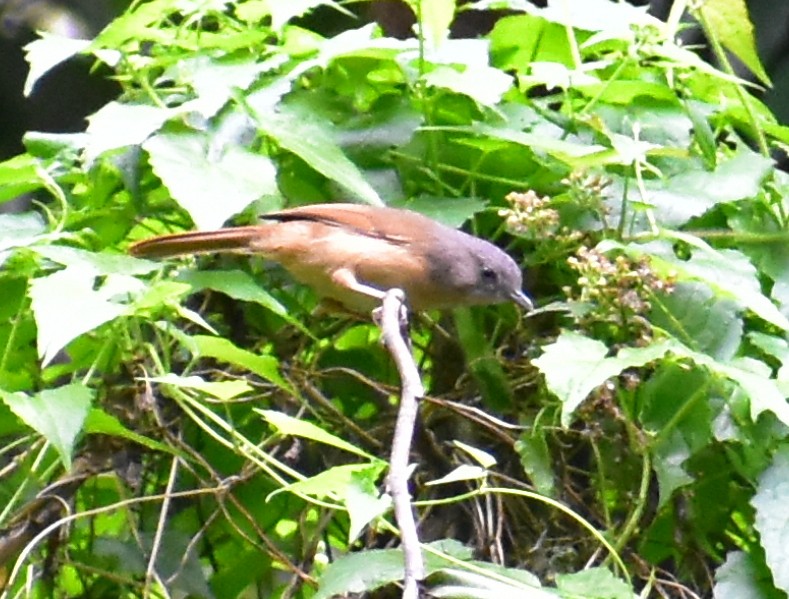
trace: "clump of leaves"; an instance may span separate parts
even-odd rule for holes
[[[59,63],[79,53],[111,68],[123,93],[91,116],[84,134],[27,134],[25,153],[0,164],[0,203],[29,192],[39,201],[28,213],[0,216],[0,417],[6,466],[0,472],[0,579],[11,591],[103,596],[144,595],[315,597],[368,592],[400,580],[402,565],[383,481],[397,375],[369,322],[314,315],[315,297],[277,270],[249,257],[210,258],[160,265],[126,257],[128,243],[155,233],[257,221],[258,215],[290,203],[342,200],[403,205],[498,241],[522,262],[540,309],[524,320],[511,305],[464,311],[414,330],[414,344],[428,390],[413,482],[430,574],[425,583],[442,596],[544,595],[627,597],[639,593],[770,597],[789,590],[781,535],[787,519],[781,481],[787,479],[789,272],[785,266],[789,181],[769,156],[789,143],[789,133],[729,67],[724,49],[734,54],[765,84],[743,0],[676,1],[666,24],[629,4],[604,0],[568,0],[541,8],[513,1],[490,32],[475,39],[450,39],[454,2],[408,2],[420,17],[416,39],[389,39],[374,26],[346,20],[335,35],[306,25],[345,10],[331,2],[137,1],[91,41],[44,37],[30,45],[28,92]],[[710,65],[676,39],[686,8],[706,33],[722,67]],[[69,531],[45,548],[41,530]]]

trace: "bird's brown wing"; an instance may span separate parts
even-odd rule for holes
[[[280,221],[306,220],[344,227],[363,235],[385,239],[391,243],[404,244],[412,242],[411,231],[415,235],[429,233],[434,228],[441,225],[416,212],[391,208],[347,203],[331,204],[307,205],[264,215],[261,218]]]

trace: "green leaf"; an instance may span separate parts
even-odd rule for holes
[[[525,147],[536,152],[542,151],[571,166],[582,161],[584,157],[607,149],[603,146],[585,143],[584,144],[567,141],[563,139],[554,139],[546,135],[528,133],[516,130],[508,126],[493,126],[485,124],[476,124],[469,127],[442,127],[437,129],[442,130],[463,132],[508,141]],[[562,135],[561,130],[557,130],[558,135]]]
[[[27,247],[40,240],[46,230],[46,226],[39,214],[28,212],[19,214],[0,214],[0,252],[16,247]]]
[[[99,155],[110,150],[131,146],[137,146],[141,144],[170,118],[176,114],[172,109],[142,104],[135,104],[116,102],[110,102],[88,118],[89,124],[86,131],[87,139],[85,143],[85,160],[89,163],[94,162]]]
[[[488,470],[479,466],[475,466],[470,464],[462,464],[457,467],[447,474],[437,479],[429,481],[424,485],[428,486],[437,485],[457,482],[462,481],[480,481],[485,479],[488,475]]]
[[[608,358],[608,348],[602,343],[573,332],[563,331],[555,343],[543,348],[543,355],[532,361],[545,377],[549,389],[562,400],[561,424],[566,427],[570,424],[572,414],[581,402],[597,387],[610,378],[616,376],[627,368],[643,365],[661,357],[673,346],[669,343],[660,343],[637,349],[627,348],[620,351],[617,357]]]
[[[58,36],[50,33],[41,32],[41,38],[30,43],[24,47],[26,59],[30,66],[29,72],[24,85],[23,92],[25,97],[30,96],[37,81],[54,67],[90,47],[90,41]]]
[[[489,453],[477,448],[457,440],[453,440],[453,445],[463,451],[467,454],[485,469],[489,469],[496,465],[497,461],[495,457]]]
[[[773,456],[772,463],[759,478],[757,490],[751,501],[755,511],[755,526],[759,534],[767,563],[772,573],[775,586],[789,594],[789,546],[786,541],[789,532],[789,482],[789,447],[785,444]]]
[[[423,77],[424,83],[429,87],[437,87],[447,89],[459,94],[468,96],[480,105],[492,107],[499,103],[502,97],[513,85],[512,77],[496,68],[485,66],[465,66],[457,69],[451,66],[440,65]]]
[[[595,567],[569,574],[557,574],[556,579],[557,588],[562,596],[577,597],[590,597],[610,599],[632,599],[634,595],[631,587],[622,580],[616,577],[607,569],[600,567]]]
[[[338,437],[307,421],[292,417],[279,411],[253,409],[281,434],[301,437],[332,446],[369,459],[377,459],[373,455]]]
[[[545,430],[541,427],[535,427],[530,430],[521,434],[514,447],[520,459],[521,464],[525,472],[538,492],[549,497],[555,497],[556,490],[555,479],[550,452],[547,444]]]
[[[14,199],[24,194],[40,188],[43,184],[38,173],[38,160],[29,154],[21,154],[0,163],[0,203]]]
[[[487,202],[481,199],[468,197],[464,198],[447,198],[431,196],[419,196],[417,197],[389,203],[389,206],[416,211],[453,228],[458,228],[476,214],[485,210],[487,206]]]
[[[707,354],[720,361],[728,361],[734,357],[742,341],[743,327],[737,303],[730,299],[720,298],[705,284],[694,282],[682,282],[676,285],[672,293],[652,299],[653,308],[649,318],[653,325],[661,328],[693,349]]]
[[[258,355],[235,346],[232,342],[224,338],[198,335],[190,338],[198,357],[211,358],[237,365],[245,368],[285,390],[292,393],[291,387],[279,372],[279,361],[272,355]]]
[[[649,447],[653,457],[653,465],[658,481],[658,505],[663,506],[676,489],[695,481],[685,468],[685,461],[711,443],[713,434],[712,428],[713,412],[709,399],[714,379],[711,373],[701,368],[693,368],[684,363],[670,362],[659,366],[654,374],[637,391],[637,403],[640,407],[639,418],[646,430],[657,431]]]
[[[89,411],[84,422],[83,430],[87,434],[103,434],[123,438],[141,445],[155,451],[160,451],[175,455],[181,455],[179,452],[167,445],[139,434],[127,428],[114,416],[107,413],[101,409],[94,408]]]
[[[543,355],[532,362],[545,376],[548,389],[562,401],[562,426],[568,426],[575,409],[596,387],[626,369],[643,365],[663,357],[670,352],[681,358],[688,358],[719,376],[737,383],[750,399],[751,415],[754,422],[763,411],[770,411],[785,424],[789,426],[789,405],[774,380],[769,377],[769,369],[765,364],[750,360],[739,359],[726,364],[718,362],[704,354],[692,351],[675,340],[663,340],[641,348],[624,348],[614,357],[607,357],[608,350],[604,344],[576,333],[563,331],[555,343],[543,348]]]
[[[183,113],[196,112],[206,118],[212,118],[231,99],[238,90],[247,90],[261,74],[274,70],[287,61],[287,57],[280,53],[266,60],[258,61],[256,57],[246,55],[241,59],[230,57],[221,60],[212,56],[200,55],[180,61],[172,74],[176,81],[190,85],[197,96],[179,107]],[[222,119],[220,127],[233,120],[232,115]],[[245,5],[238,5],[239,9]]]
[[[744,254],[736,250],[716,250],[697,237],[676,232],[664,231],[665,235],[671,239],[690,244],[692,251],[690,259],[679,259],[669,241],[656,241],[645,244],[629,244],[623,248],[630,255],[636,257],[649,256],[652,266],[659,272],[670,275],[679,280],[702,281],[721,298],[734,300],[739,306],[749,309],[762,319],[784,330],[789,330],[789,321],[762,292],[757,270]],[[604,244],[601,248],[612,247],[616,244]]]
[[[74,444],[82,428],[94,397],[94,392],[83,385],[76,383],[42,391],[31,396],[21,392],[10,393],[0,390],[0,396],[9,408],[24,422],[39,433],[56,449],[66,470],[70,470]]]
[[[160,263],[136,258],[124,254],[91,252],[77,248],[59,245],[41,245],[31,248],[38,254],[48,259],[65,266],[71,266],[91,271],[98,275],[145,275],[160,268]]]
[[[364,594],[387,584],[403,580],[403,554],[401,549],[386,549],[384,550],[368,550],[342,555],[326,567],[320,579],[318,589],[313,599],[326,599],[356,593]],[[428,545],[455,558],[469,560],[470,551],[456,542],[439,541]],[[451,567],[456,564],[432,553],[425,552],[425,565],[427,575],[442,568]]]
[[[311,10],[322,5],[330,6],[341,12],[348,12],[332,0],[290,0],[287,2],[280,2],[276,0],[267,0],[266,4],[271,16],[271,27],[276,31],[281,31],[286,24],[295,17],[299,17]]]
[[[128,40],[135,38],[152,40],[162,37],[162,30],[151,26],[170,16],[176,9],[177,3],[172,0],[154,0],[137,5],[134,8],[117,17],[93,40],[93,49],[106,47],[113,48],[120,47]]]
[[[160,133],[144,142],[143,147],[149,154],[152,167],[174,198],[189,214],[199,229],[211,229],[220,227],[229,217],[239,212],[261,196],[277,194],[276,170],[271,160],[237,145],[230,145],[219,149],[211,147],[211,139],[205,134],[193,131]]]
[[[297,155],[318,172],[342,186],[349,192],[364,202],[374,205],[382,205],[382,201],[375,190],[364,178],[355,164],[351,162],[333,140],[328,124],[318,120],[302,109],[281,105],[275,114],[255,114],[256,121],[261,130],[283,148]]]
[[[207,381],[198,376],[194,375],[185,377],[177,375],[173,373],[169,373],[163,376],[146,379],[152,382],[171,385],[181,388],[195,389],[223,401],[229,401],[254,390],[250,384],[243,380]]]
[[[754,197],[759,193],[763,181],[775,166],[771,160],[744,148],[728,160],[722,162],[712,171],[706,170],[690,161],[686,163],[693,168],[661,180],[646,180],[645,185],[647,192],[646,199],[654,205],[655,213],[662,226],[678,226],[684,224],[693,217],[701,215],[719,204],[743,200]],[[609,191],[614,202],[620,202],[622,195],[617,185]]]
[[[758,559],[756,553],[747,553],[743,551],[730,551],[726,557],[726,561],[715,571],[715,582],[713,593],[714,599],[786,599],[786,593],[776,589],[772,582],[772,576],[770,571],[762,561]]]
[[[82,266],[70,266],[51,275],[35,279],[30,284],[29,294],[38,331],[37,342],[38,353],[45,367],[57,354],[64,347],[78,336],[120,316],[128,311],[128,307],[109,300],[107,296],[108,287],[95,289],[96,272]]]
[[[606,0],[565,0],[559,3],[551,2],[546,8],[529,11],[538,14],[546,20],[585,31],[603,32],[607,35],[594,39],[613,39],[632,40],[634,35],[635,26],[653,26],[660,27],[661,22],[647,13],[648,6],[636,7],[627,3],[613,2]]]
[[[385,462],[378,460],[372,463],[344,465],[332,467],[310,478],[295,482],[282,488],[274,493],[287,491],[301,495],[338,500],[346,507],[350,519],[349,542],[353,542],[370,522],[387,511],[391,505],[391,498],[387,495],[381,495],[376,486],[377,481],[386,466]]]
[[[178,281],[189,284],[195,292],[206,288],[223,293],[237,300],[257,303],[307,334],[309,333],[300,320],[292,317],[280,302],[261,287],[254,278],[247,273],[239,270],[226,271],[189,271],[179,274]]]
[[[771,81],[760,60],[756,45],[753,25],[750,18],[745,0],[706,0],[697,7],[701,17],[701,22],[705,27],[706,33],[717,40],[728,50],[738,58],[767,86],[771,86]]]

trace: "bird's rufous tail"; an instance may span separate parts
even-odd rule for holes
[[[193,254],[227,252],[238,252],[242,253],[251,251],[254,240],[265,234],[261,226],[235,227],[210,231],[197,231],[165,235],[143,240],[132,245],[129,250],[132,255],[143,258],[162,258]]]

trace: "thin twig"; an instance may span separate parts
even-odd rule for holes
[[[425,395],[417,367],[403,333],[408,318],[404,302],[405,296],[402,290],[392,289],[387,292],[382,301],[380,324],[385,345],[395,361],[401,380],[401,399],[391,449],[388,480],[388,486],[393,500],[395,517],[400,531],[404,561],[404,582],[403,599],[417,599],[419,595],[418,581],[424,577],[425,569],[408,487],[410,449],[418,410],[418,398]]]

